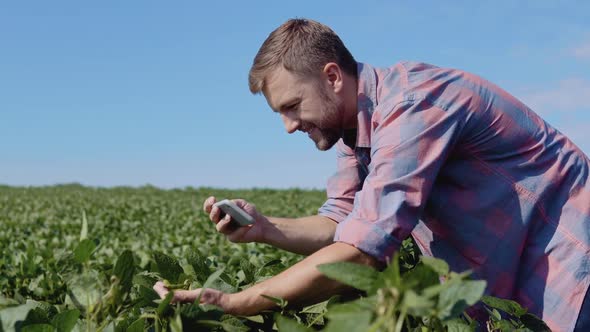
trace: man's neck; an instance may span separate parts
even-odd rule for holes
[[[343,142],[352,149],[355,149],[356,145],[357,134],[357,130],[358,129],[355,128],[351,129],[347,129],[343,130],[342,135]]]

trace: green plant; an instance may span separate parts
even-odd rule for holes
[[[220,198],[239,197],[255,202],[263,214],[291,217],[314,214],[325,199],[325,193],[320,191],[253,189],[238,191],[220,190],[211,188],[162,190],[153,187],[131,188],[90,188],[74,184],[39,188],[0,187],[0,249],[5,255],[0,256],[0,331],[180,331],[184,330],[225,331],[309,331],[314,330],[345,331],[472,331],[477,323],[463,313],[464,309],[482,299],[484,282],[469,279],[468,273],[450,272],[446,263],[432,258],[422,257],[411,239],[404,241],[398,257],[381,273],[367,267],[344,263],[333,264],[319,267],[326,275],[360,290],[363,296],[352,301],[338,297],[303,308],[291,307],[284,300],[273,298],[280,309],[250,317],[231,316],[214,307],[196,303],[170,304],[170,297],[162,300],[151,288],[157,280],[165,280],[172,289],[209,287],[228,292],[236,292],[275,275],[303,258],[262,244],[232,244],[219,235],[200,207],[206,196],[214,195]],[[484,328],[495,330],[542,331],[544,324],[515,303],[483,296],[483,304],[491,315]]]

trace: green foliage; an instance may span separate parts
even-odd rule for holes
[[[319,271],[330,278],[358,289],[369,292],[374,288],[379,275],[377,271],[367,266],[346,262],[342,262],[340,263],[326,264],[320,265],[317,267]]]
[[[66,185],[40,188],[0,187],[0,250],[6,254],[0,257],[0,331],[191,331],[378,331],[474,331],[478,325],[463,312],[482,298],[485,282],[469,279],[468,273],[459,274],[449,271],[448,265],[440,260],[421,256],[411,238],[404,241],[398,257],[384,271],[378,272],[368,267],[347,263],[327,264],[317,268],[327,276],[362,291],[346,297],[336,296],[326,301],[301,308],[294,306],[279,298],[264,296],[277,304],[277,310],[250,317],[238,317],[225,314],[217,307],[195,303],[180,304],[170,303],[174,289],[214,288],[227,292],[237,292],[281,272],[303,258],[262,244],[232,244],[219,234],[200,207],[207,196],[243,198],[253,202],[263,214],[296,217],[315,214],[325,199],[325,193],[318,191],[257,189],[240,191],[217,190],[213,188],[162,190],[153,187],[105,189]],[[483,296],[483,304],[490,314],[486,327],[491,330],[520,330],[545,331],[546,325],[514,302]],[[159,279],[173,290],[161,300],[152,288]]]
[[[540,319],[534,315],[527,313],[527,309],[523,307],[515,301],[487,296],[483,296],[481,300],[490,314],[490,319],[487,323],[488,330],[493,331],[515,330],[522,331],[549,332],[551,331],[547,325]]]

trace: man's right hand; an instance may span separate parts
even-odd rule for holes
[[[240,226],[236,222],[231,222],[229,213],[224,218],[220,218],[222,211],[217,207],[213,206],[216,202],[216,198],[212,196],[204,200],[203,209],[208,215],[210,219],[216,226],[217,231],[225,235],[228,240],[235,243],[262,242],[264,237],[263,230],[266,225],[270,224],[269,220],[258,212],[253,204],[251,204],[242,199],[233,199],[232,201],[255,219],[254,225]]]

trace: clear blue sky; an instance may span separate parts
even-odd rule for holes
[[[266,187],[325,188],[325,181],[335,168],[334,151],[319,152],[304,134],[287,135],[278,116],[271,112],[263,97],[249,94],[247,76],[253,57],[268,34],[290,17],[309,17],[333,27],[358,61],[386,67],[402,60],[415,60],[472,71],[504,87],[573,139],[589,155],[590,146],[590,1],[269,1],[7,1],[0,3],[0,184],[39,185],[72,182],[101,186],[152,184],[161,187],[207,186],[233,188]]]

